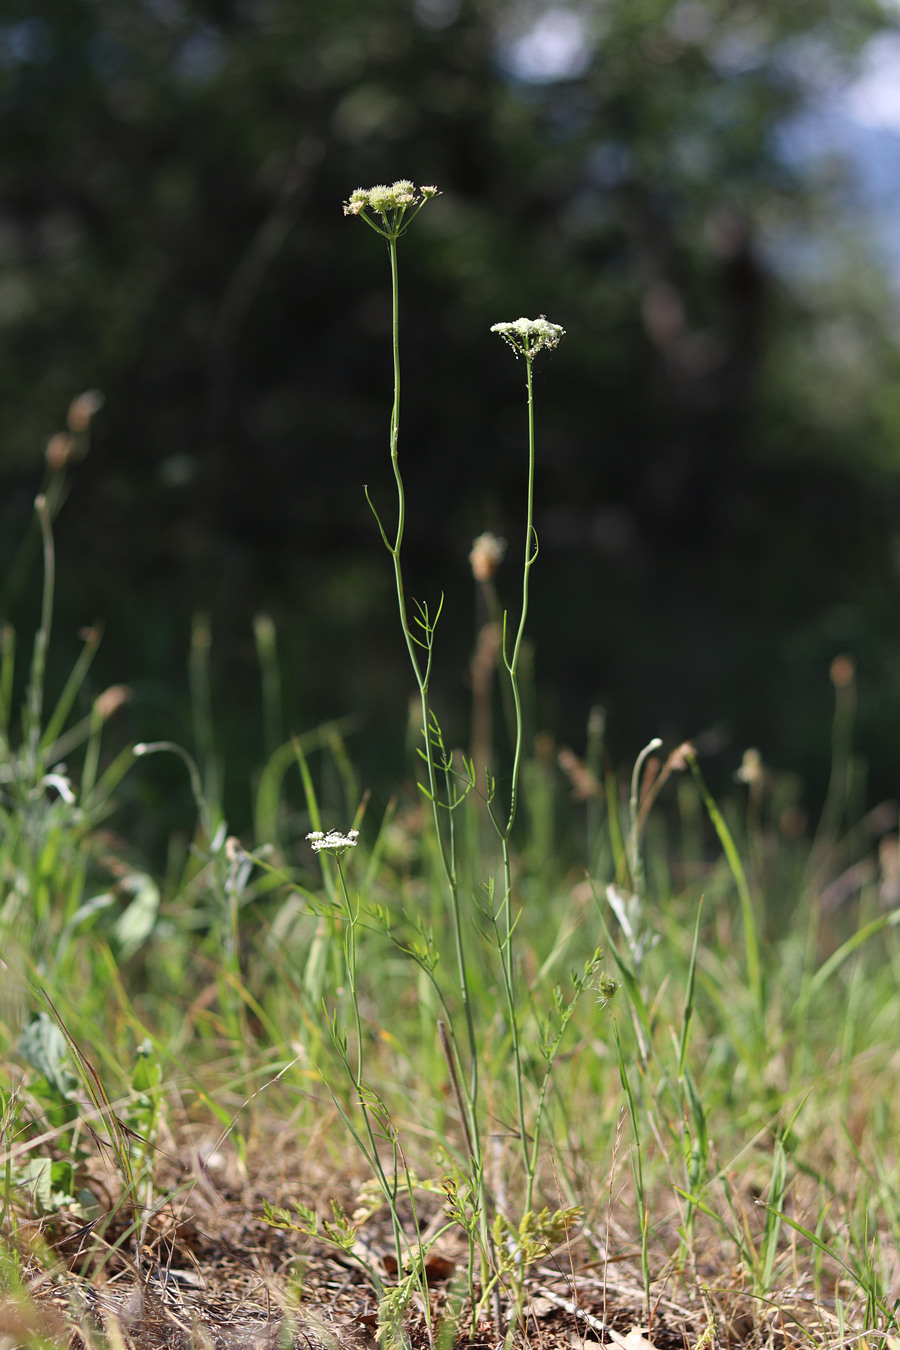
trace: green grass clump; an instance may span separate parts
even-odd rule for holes
[[[407,503],[401,467],[397,241],[437,191],[403,182],[355,192],[345,206],[386,241],[392,275],[394,391],[388,438],[397,514],[372,508],[394,572],[399,620],[419,701],[417,775],[374,820],[337,723],[279,742],[280,674],[273,626],[257,621],[268,756],[255,785],[254,836],[238,840],[223,817],[208,687],[209,634],[199,623],[190,657],[197,744],[139,743],[109,756],[101,740],[118,695],[84,701],[94,633],[51,712],[44,697],[55,579],[51,510],[43,493],[36,506],[43,553],[43,608],[18,718],[15,640],[7,627],[0,666],[0,958],[2,962],[0,1132],[3,1317],[28,1344],[58,1337],[24,1295],[42,1281],[58,1290],[129,1273],[139,1280],[180,1253],[178,1226],[224,1164],[255,1228],[361,1271],[386,1344],[544,1339],[539,1300],[572,1318],[571,1328],[610,1340],[635,1321],[650,1340],[677,1325],[689,1343],[836,1344],[851,1336],[898,1335],[898,909],[896,813],[849,818],[854,669],[845,657],[831,670],[837,696],[832,783],[818,831],[807,840],[786,787],[749,751],[732,797],[716,803],[693,747],[649,742],[623,785],[610,767],[601,712],[593,710],[580,754],[528,728],[523,684],[530,573],[539,558],[534,516],[534,359],[564,335],[544,318],[494,325],[525,365],[521,578],[512,618],[495,589],[506,545],[489,535],[474,541],[472,571],[488,620],[474,639],[472,744],[465,754],[448,743],[431,696],[442,605],[409,600],[401,561]],[[105,825],[125,774],[133,784],[153,753],[180,759],[197,809],[192,842],[157,879]],[[282,1288],[300,1277],[295,1253]]]

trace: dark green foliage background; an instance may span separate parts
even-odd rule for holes
[[[27,532],[47,437],[62,425],[70,397],[90,386],[107,395],[88,458],[74,469],[59,527],[58,680],[72,660],[78,626],[101,617],[107,625],[94,685],[125,679],[136,691],[122,731],[191,741],[185,673],[192,615],[211,616],[216,723],[240,825],[248,767],[263,757],[252,615],[271,612],[282,644],[286,734],[352,710],[362,721],[352,749],[371,783],[397,778],[410,682],[395,622],[389,568],[361,491],[366,482],[389,517],[389,273],[380,241],[339,208],[354,187],[408,176],[444,189],[401,246],[404,383],[401,451],[409,490],[408,582],[414,596],[447,596],[437,693],[455,740],[466,738],[465,666],[476,615],[466,559],[471,537],[487,527],[507,536],[517,557],[524,478],[523,372],[488,329],[493,321],[543,313],[569,330],[566,344],[537,367],[539,564],[534,573],[535,721],[580,748],[591,703],[610,709],[612,752],[623,761],[656,732],[677,739],[713,728],[723,774],[756,742],[769,762],[801,771],[814,798],[828,770],[829,662],[841,650],[857,658],[861,679],[860,742],[872,766],[872,792],[891,793],[899,728],[896,520],[900,501],[900,374],[888,288],[853,227],[840,172],[830,165],[791,170],[778,152],[778,129],[799,105],[849,76],[865,39],[890,21],[875,3],[589,0],[574,6],[598,40],[586,71],[570,79],[527,85],[503,67],[504,41],[527,30],[545,7],[501,0],[77,0],[5,0],[0,17],[0,459],[6,568]],[[24,635],[34,622],[34,579],[5,605]]]

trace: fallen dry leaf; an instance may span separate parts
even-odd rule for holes
[[[608,1333],[614,1343],[621,1347],[621,1350],[657,1350],[652,1342],[647,1339],[639,1328],[634,1327],[624,1337],[612,1328],[608,1328]]]

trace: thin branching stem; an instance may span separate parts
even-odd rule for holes
[[[423,671],[409,622],[401,561],[401,549],[405,526],[406,509],[405,490],[399,460],[400,374],[399,338],[399,297],[397,237],[388,238],[392,286],[392,336],[394,391],[390,428],[390,455],[397,491],[398,517],[394,543],[388,547],[392,557],[401,626],[419,692],[428,788],[440,857],[447,883],[454,934],[458,985],[465,1015],[469,1048],[468,1100],[469,1128],[476,1142],[478,1137],[476,1110],[478,1091],[478,1059],[474,1020],[469,992],[454,852],[449,848],[441,818],[437,771],[431,732],[432,718],[429,695],[434,629],[431,623],[424,629],[427,660]]]
[[[397,523],[392,543],[377,516],[379,526],[392,560],[400,623],[419,694],[427,785],[440,859],[446,882],[454,939],[457,984],[465,1018],[468,1047],[468,1061],[463,1100],[465,1112],[464,1128],[470,1140],[477,1163],[473,1166],[474,1180],[478,1190],[484,1245],[488,1246],[487,1212],[478,1115],[479,1069],[477,1040],[469,986],[461,915],[452,816],[453,800],[445,802],[451,823],[446,831],[442,818],[429,691],[433,657],[435,619],[423,609],[421,614],[422,638],[413,633],[409,618],[401,558],[406,516],[405,490],[399,459],[399,442],[401,379],[399,337],[399,283],[397,241],[402,230],[396,226],[385,234],[391,267],[393,396],[389,443],[391,462],[397,493]],[[462,1062],[453,1022],[448,1020],[448,1031],[457,1061]],[[425,650],[424,666],[420,653],[420,647]]]

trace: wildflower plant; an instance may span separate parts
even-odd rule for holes
[[[517,815],[523,754],[524,726],[519,671],[528,612],[530,573],[539,553],[534,518],[535,445],[532,366],[538,354],[557,348],[566,331],[544,317],[495,324],[492,329],[525,361],[527,426],[527,484],[520,606],[514,623],[504,611],[498,626],[511,740],[512,766],[507,798],[501,803],[495,780],[485,767],[483,778],[472,761],[450,752],[431,701],[435,636],[443,601],[434,606],[408,599],[401,562],[407,504],[400,459],[400,378],[398,242],[437,189],[399,180],[392,185],[356,190],[344,204],[344,215],[359,217],[388,244],[392,289],[393,400],[389,428],[389,451],[396,492],[396,519],[391,527],[365,492],[393,566],[400,625],[418,690],[422,729],[420,790],[430,805],[454,947],[452,993],[443,977],[433,935],[419,924],[419,940],[405,944],[393,933],[391,916],[382,909],[369,916],[419,968],[434,991],[439,1012],[437,1031],[459,1113],[468,1174],[461,1183],[468,1198],[464,1226],[470,1240],[469,1291],[473,1309],[484,1310],[488,1298],[493,1299],[495,1322],[499,1322],[499,1289],[504,1287],[517,1314],[521,1313],[524,1269],[534,1256],[506,1239],[521,1223],[552,1231],[558,1216],[533,1217],[532,1206],[541,1146],[541,1126],[553,1064],[574,1004],[596,981],[599,953],[594,953],[566,999],[557,989],[548,1019],[539,1021],[539,1057],[544,1061],[530,1114],[526,1100],[526,1065],[519,1041],[524,1010],[517,988],[511,843]],[[473,1011],[458,860],[457,811],[472,794],[482,800],[500,847],[500,884],[487,880],[475,919],[498,961],[515,1084],[518,1140],[524,1184],[524,1210],[514,1226],[486,1186],[481,1078],[483,1054]],[[360,919],[359,902],[351,906],[339,858],[357,837],[315,830],[308,838],[313,849],[335,855],[345,904],[345,955],[351,993],[355,992],[355,932]],[[351,1070],[369,1137],[362,1144],[396,1220],[397,1178],[386,1174],[378,1158],[371,1129],[372,1112],[364,1097],[361,1058]],[[506,543],[484,535],[473,547],[472,566],[478,579],[488,584],[503,557]],[[347,1065],[346,1040],[335,1025],[334,1038]],[[396,1139],[378,1104],[383,1137]],[[358,1010],[355,1029],[358,1047],[362,1044]],[[567,1210],[564,1225],[574,1218]]]

